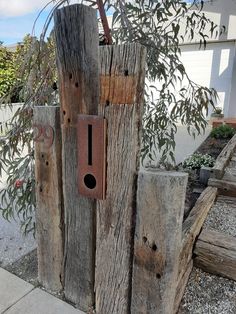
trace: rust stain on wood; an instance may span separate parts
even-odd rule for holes
[[[134,263],[138,266],[146,269],[147,271],[158,274],[160,276],[162,275],[165,265],[165,260],[163,254],[160,254],[162,253],[158,251],[154,251],[148,246],[140,246],[135,248],[134,257]]]
[[[63,222],[64,214],[62,200],[62,185],[61,162],[61,141],[60,118],[60,107],[50,106],[37,106],[34,110],[34,122],[36,126],[35,157],[35,169],[36,191],[36,218],[37,238],[38,268],[39,282],[48,289],[54,291],[61,291],[64,283],[63,258],[64,229]]]
[[[108,102],[114,104],[132,104],[136,103],[137,99],[137,91],[138,77],[136,76],[128,76],[125,72],[123,76],[117,76],[101,75],[100,78],[100,104],[105,104]]]
[[[65,274],[65,298],[78,306],[82,311],[87,312],[94,304],[94,283],[95,261],[95,201],[83,196],[78,193],[77,156],[77,114],[83,114],[96,115],[98,112],[99,94],[99,69],[98,46],[99,39],[97,17],[97,11],[81,4],[75,4],[55,10],[54,15],[54,22],[55,38],[57,54],[57,62],[61,110],[62,138],[62,155],[63,197],[65,212],[65,256],[64,260]]]
[[[38,179],[40,182],[41,183],[40,186],[41,191],[39,192],[46,192],[49,197],[48,193],[52,192],[51,194],[53,195],[53,188],[51,192],[50,190],[54,187],[51,187],[50,188],[52,176],[55,175],[51,173],[48,168],[49,162],[51,163],[53,157],[51,151],[50,153],[46,152],[43,150],[40,151],[42,152],[37,152],[36,156],[38,161],[38,165],[39,169],[38,174]],[[42,187],[43,185],[43,189]]]
[[[136,174],[139,167],[141,130],[138,126],[142,122],[143,102],[143,85],[145,74],[145,49],[137,44],[116,46],[104,46],[100,48],[100,82],[102,93],[98,112],[108,120],[107,137],[107,182],[106,201],[97,201],[97,233],[95,283],[96,301],[96,314],[117,314],[130,313],[131,274],[132,270],[131,263],[133,256],[133,227],[132,222],[135,209],[134,201],[136,188]]]
[[[97,106],[98,98],[90,99],[86,101],[84,99],[84,95],[83,90],[84,86],[84,82],[80,82],[80,80],[76,77],[69,78],[65,75],[61,74],[60,83],[60,89],[61,99],[64,99],[61,103],[61,124],[62,128],[77,128],[77,115],[74,113],[87,114],[97,114]],[[76,75],[79,76],[79,73]],[[68,98],[70,101],[68,102]]]

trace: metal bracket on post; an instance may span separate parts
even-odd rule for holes
[[[78,156],[78,189],[80,194],[91,198],[105,200],[106,167],[106,120],[102,116],[88,115],[84,115],[80,114],[82,115],[78,115],[77,130]]]

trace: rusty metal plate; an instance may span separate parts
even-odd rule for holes
[[[78,164],[78,185],[79,193],[90,198],[99,199],[105,199],[106,168],[106,120],[102,116],[86,115],[78,115],[77,128]]]

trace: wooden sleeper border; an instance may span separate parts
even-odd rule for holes
[[[217,188],[213,187],[207,187],[202,193],[198,199],[195,205],[191,211],[187,219],[183,222],[182,237],[182,246],[179,258],[179,263],[178,280],[176,292],[175,303],[175,312],[177,312],[187,284],[189,276],[191,272],[193,264],[193,260],[192,259],[193,255],[193,251],[196,240],[201,231],[204,222],[209,212],[215,201],[217,194]]]
[[[236,134],[235,134],[221,152],[217,158],[214,166],[211,171],[211,178],[214,179],[218,179],[218,180],[222,179],[223,175],[224,175],[225,169],[229,163],[235,151],[236,147]],[[210,178],[210,182],[209,183],[213,182]]]
[[[204,229],[201,233],[197,241],[195,246],[194,253],[196,257],[193,264],[207,272],[222,276],[231,279],[236,280],[236,238],[232,236],[224,234],[218,231],[211,229]]]

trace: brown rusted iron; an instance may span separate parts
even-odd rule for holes
[[[80,194],[86,196],[90,198],[101,199],[105,199],[106,168],[106,120],[102,116],[86,115],[78,115],[77,130],[78,158],[78,189]]]
[[[110,30],[107,18],[104,7],[103,1],[101,0],[97,0],[97,4],[99,11],[101,19],[102,25],[103,25],[104,33],[107,45],[112,45],[112,39]]]

